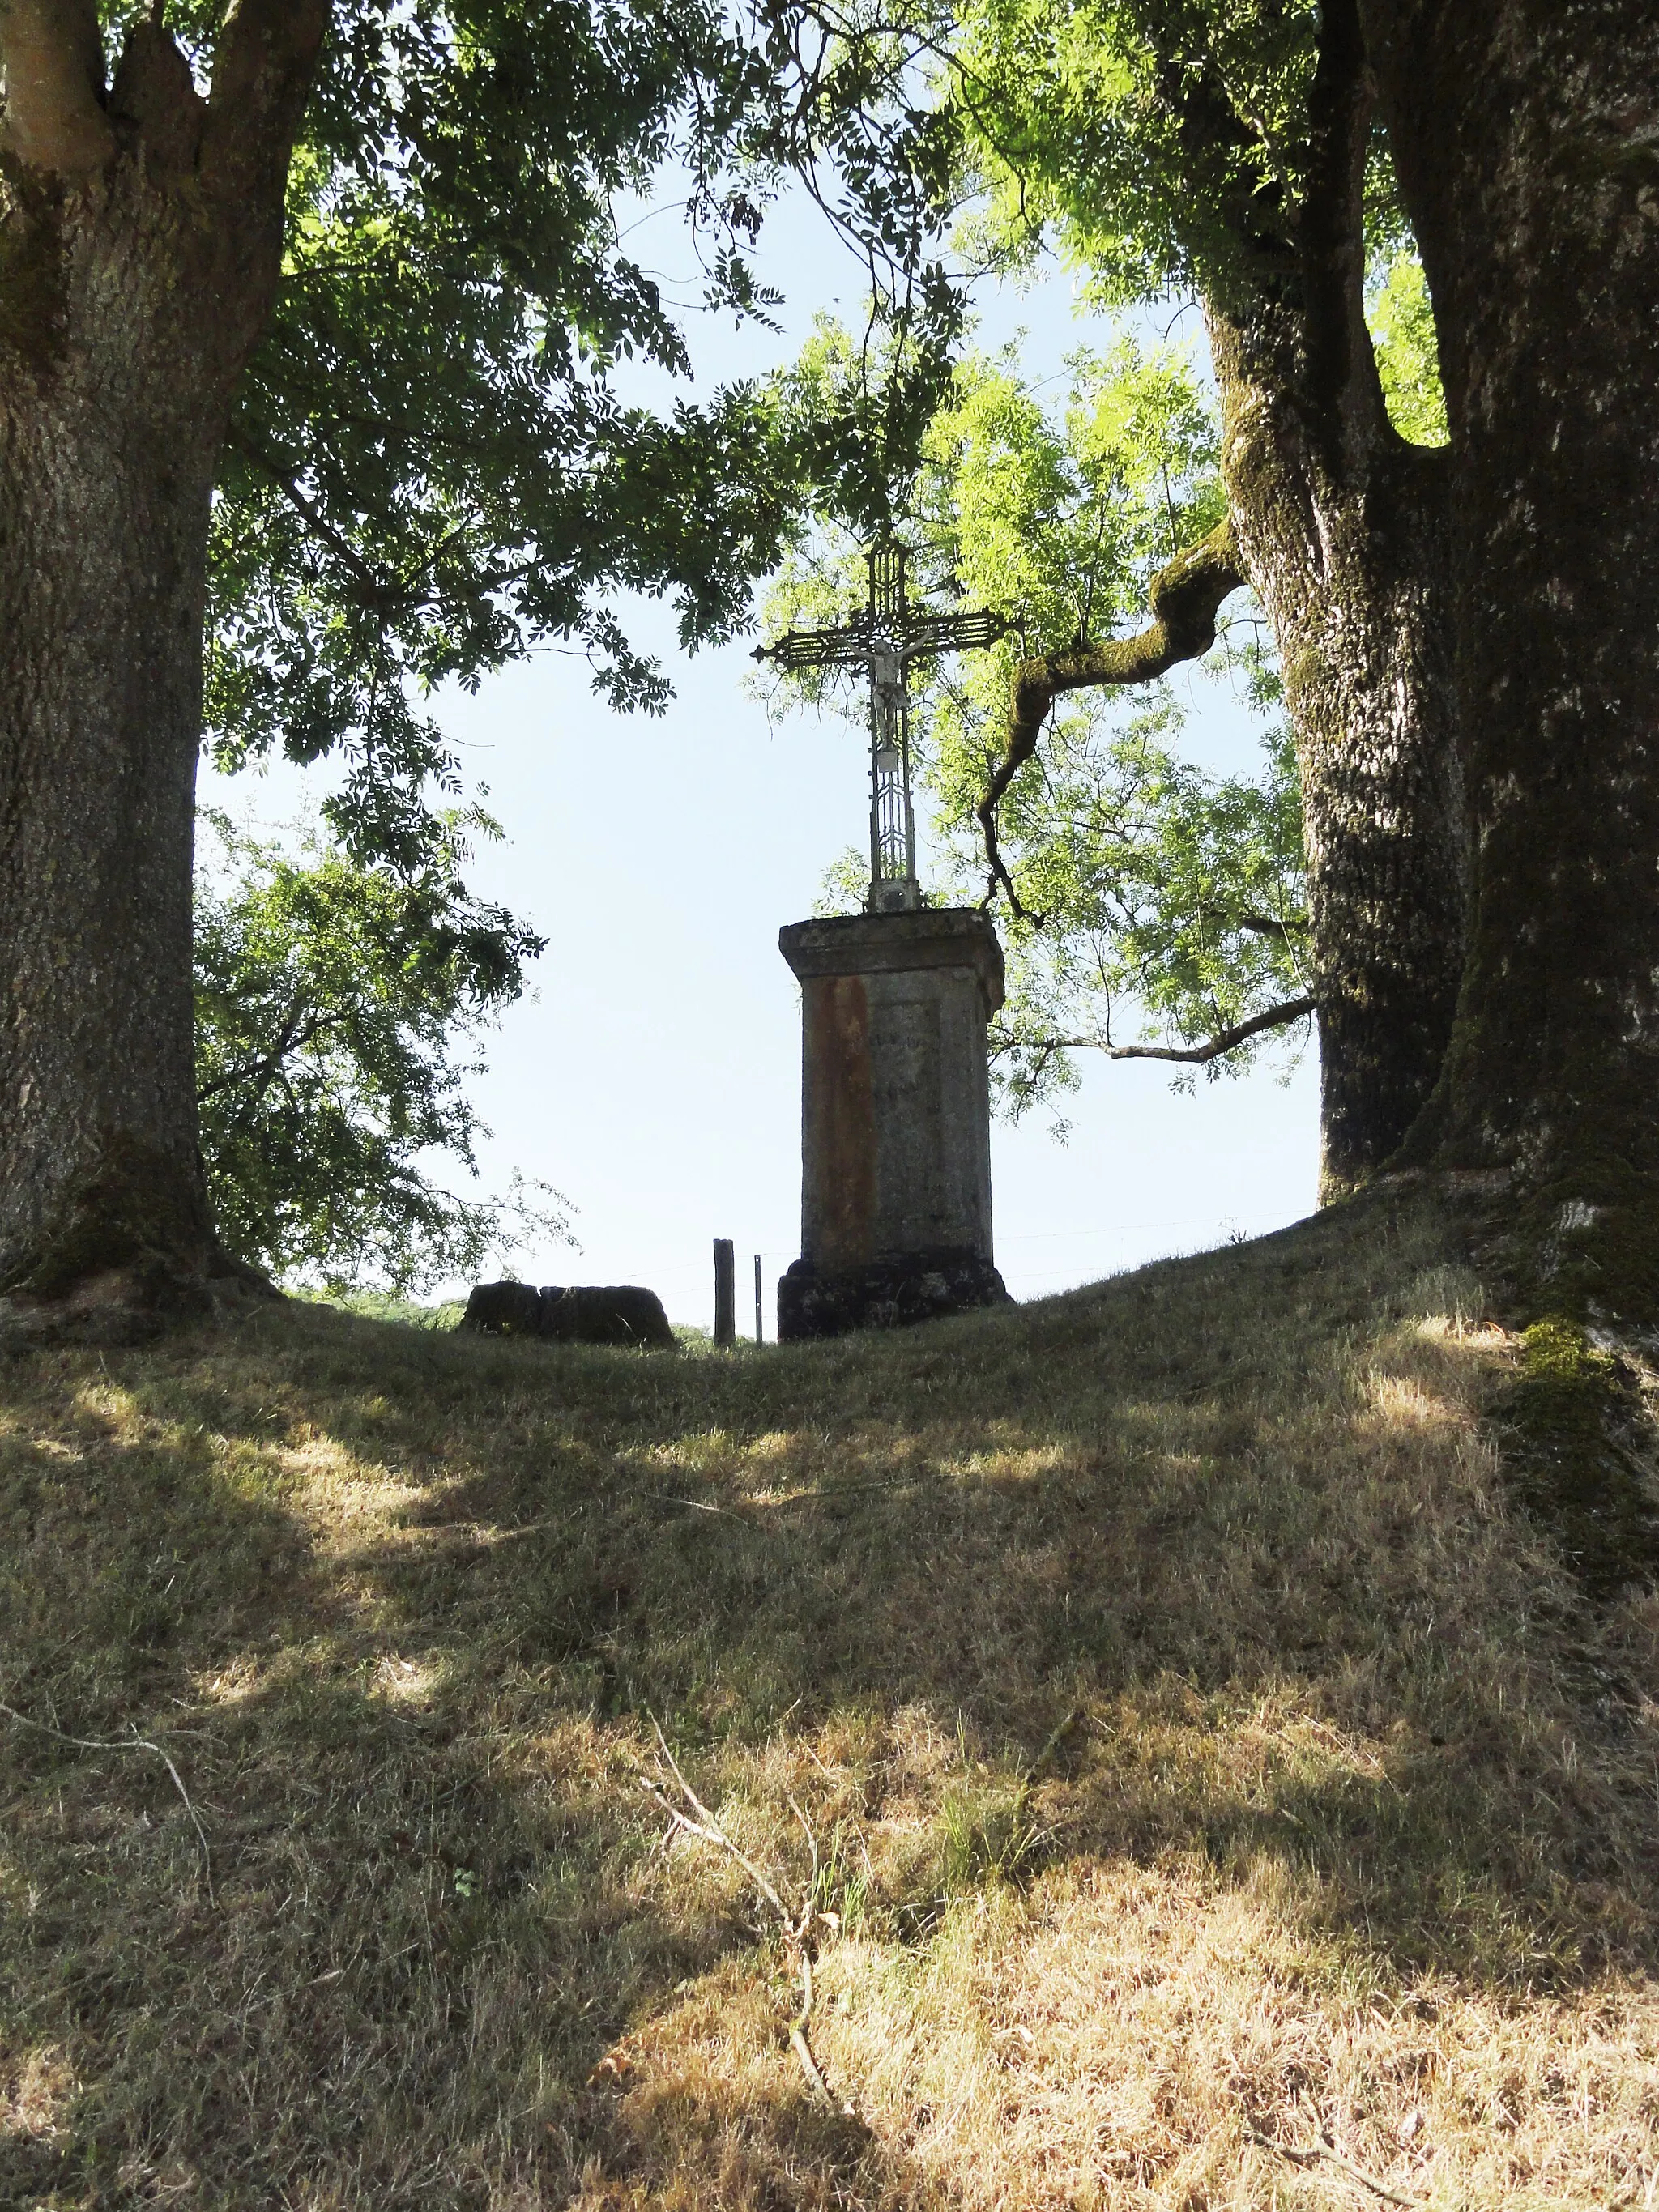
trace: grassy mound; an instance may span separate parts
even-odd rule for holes
[[[296,1305],[145,1352],[38,1352],[0,1368],[0,2205],[115,2208],[866,2207],[1652,2206],[1659,2175],[1659,1602],[1640,1585],[1587,1598],[1552,1534],[1515,1502],[1479,1415],[1511,1384],[1516,1354],[1431,1218],[1372,1200],[1256,1244],[1158,1266],[1073,1296],[879,1340],[720,1357],[487,1344]]]

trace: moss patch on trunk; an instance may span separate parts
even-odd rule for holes
[[[1591,1595],[1605,1596],[1659,1569],[1659,1514],[1638,1441],[1647,1419],[1636,1376],[1626,1362],[1594,1345],[1578,1322],[1557,1315],[1538,1321],[1521,1334],[1519,1376],[1498,1410],[1513,1439],[1506,1461],[1517,1498],[1554,1534],[1580,1583]]]

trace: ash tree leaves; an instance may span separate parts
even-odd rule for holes
[[[1046,926],[1008,927],[1008,1002],[993,1026],[993,1074],[1001,1108],[1012,1119],[1077,1087],[1079,1054],[1133,1045],[1193,1049],[1309,988],[1304,958],[1306,921],[1299,782],[1288,732],[1277,725],[1264,736],[1261,777],[1209,776],[1178,756],[1182,714],[1169,696],[1115,718],[1097,699],[1060,719],[1042,761],[1011,788],[1003,814],[1005,846],[1017,856],[1027,896],[1041,902]],[[1238,1073],[1281,1039],[1260,1035],[1207,1062],[1207,1074]],[[1179,1088],[1195,1079],[1189,1066],[1175,1077]]]
[[[300,764],[344,756],[322,811],[331,836],[300,859],[231,837],[228,866],[199,884],[196,952],[201,1134],[222,1239],[246,1259],[287,1279],[415,1287],[476,1271],[522,1234],[558,1231],[562,1218],[521,1188],[503,1199],[458,1196],[434,1176],[434,1158],[470,1175],[478,1126],[464,1090],[482,1026],[519,994],[541,939],[464,888],[466,837],[494,828],[477,810],[456,811],[461,777],[426,701],[544,645],[586,654],[611,704],[660,713],[670,693],[663,672],[632,649],[612,602],[623,591],[671,597],[686,647],[726,637],[744,618],[750,580],[771,564],[798,476],[764,395],[742,386],[655,414],[617,397],[617,369],[630,360],[688,374],[686,344],[653,278],[626,252],[616,208],[670,168],[683,178],[710,253],[709,296],[745,313],[766,306],[738,248],[757,216],[732,181],[744,135],[771,100],[770,60],[701,0],[341,0],[291,172],[282,287],[268,329],[239,390],[222,455],[210,542],[204,708],[209,744],[224,769],[277,750]],[[220,9],[168,9],[205,77]]]
[[[999,810],[1000,836],[1029,919],[1008,915],[1009,1000],[993,1032],[996,1077],[1004,1107],[1014,1115],[1075,1085],[1078,1052],[1131,1044],[1189,1048],[1308,990],[1301,963],[1305,919],[1299,787],[1288,734],[1274,722],[1264,729],[1261,777],[1211,777],[1179,758],[1186,712],[1171,685],[1077,694],[1056,707],[1038,754],[1018,773]],[[1019,625],[1016,636],[933,678],[923,708],[927,773],[947,853],[952,896],[974,897],[982,887],[984,860],[974,811],[1000,748],[1018,659],[1140,628],[1150,578],[1222,519],[1215,422],[1208,395],[1183,351],[1122,338],[1108,351],[1073,354],[1063,404],[1046,409],[1008,357],[969,364],[930,434],[923,522],[929,547],[981,603],[1000,607]],[[1278,706],[1277,677],[1254,642],[1221,646],[1217,674],[1231,667],[1261,714]],[[1237,1073],[1271,1041],[1253,1038],[1211,1066]]]
[[[1310,112],[1321,11],[1315,0],[1253,0],[1224,8],[1207,0],[1097,0],[1077,8],[1060,0],[969,0],[952,46],[954,65],[943,95],[960,119],[964,183],[979,194],[971,234],[986,257],[1007,267],[1030,263],[1049,239],[1078,271],[1085,296],[1103,307],[1206,295],[1231,310],[1249,294],[1294,297],[1301,283],[1299,230],[1309,204]],[[1364,184],[1368,315],[1391,416],[1413,443],[1444,443],[1444,407],[1427,292],[1382,131],[1372,131]]]
[[[686,374],[685,343],[653,278],[625,252],[616,204],[672,165],[702,215],[713,295],[742,313],[763,307],[727,216],[754,217],[728,175],[751,109],[768,96],[767,58],[697,0],[538,0],[389,6],[344,0],[293,167],[281,296],[240,392],[224,454],[211,545],[206,707],[210,742],[222,767],[277,749],[303,763],[343,747],[350,768],[325,811],[359,854],[418,860],[420,787],[456,790],[456,767],[422,701],[437,685],[480,678],[545,641],[589,656],[597,688],[614,705],[661,712],[669,693],[662,671],[632,650],[611,603],[621,591],[672,597],[687,647],[724,637],[742,620],[748,581],[773,561],[796,474],[762,394],[740,386],[656,415],[617,396],[617,366],[632,358]]]
[[[505,1197],[461,1197],[434,1179],[436,1154],[471,1176],[480,1126],[464,1087],[477,1064],[459,1056],[524,989],[526,964],[544,944],[500,908],[472,899],[460,878],[472,837],[500,834],[488,817],[474,809],[428,817],[426,860],[412,874],[359,863],[333,842],[313,835],[298,854],[240,835],[221,812],[206,817],[214,839],[197,883],[195,964],[198,1086],[202,1146],[222,1239],[241,1258],[280,1279],[339,1289],[371,1281],[400,1292],[475,1273],[490,1252],[503,1255],[526,1237],[568,1235],[558,1194],[518,1182]]]
[[[1415,252],[1407,249],[1376,264],[1366,292],[1367,317],[1387,407],[1395,427],[1411,443],[1443,447],[1449,437],[1445,398],[1439,372],[1437,343],[1424,271]]]
[[[1016,254],[1050,223],[1091,276],[1097,298],[1115,304],[1215,288],[1245,276],[1240,239],[1253,275],[1284,252],[1299,197],[1308,97],[1316,61],[1317,0],[1219,7],[1198,0],[969,0],[953,47],[957,65],[949,95],[962,112],[970,173],[988,198],[988,233]]]
[[[1015,1116],[1076,1086],[1079,1053],[1133,1044],[1187,1049],[1308,992],[1300,791],[1290,738],[1278,720],[1279,684],[1244,619],[1234,624],[1212,673],[1237,680],[1262,724],[1261,775],[1212,777],[1180,758],[1186,711],[1170,684],[1076,694],[1056,707],[1038,754],[1018,773],[1000,808],[1000,835],[1028,917],[1000,915],[1008,956],[1009,1001],[993,1028],[994,1074],[1003,1109]],[[984,890],[984,855],[975,810],[1004,744],[1014,671],[1024,657],[1141,628],[1151,577],[1211,531],[1224,514],[1212,398],[1185,351],[1123,337],[1106,350],[1076,352],[1058,405],[1025,382],[1013,351],[964,360],[924,440],[915,507],[915,574],[1011,617],[1016,630],[996,647],[916,671],[913,732],[932,814],[934,896],[972,902]],[[827,525],[794,547],[765,609],[769,630],[834,622],[862,597],[862,566],[853,535]],[[863,692],[833,673],[809,671],[770,680],[771,696],[863,715]],[[826,325],[796,367],[797,399],[846,371],[854,342]],[[847,909],[862,897],[864,863],[849,854],[826,885],[832,903]],[[1284,1038],[1250,1037],[1209,1067],[1235,1073]]]
[[[1185,352],[1124,338],[1104,352],[1080,349],[1066,360],[1068,390],[1061,410],[1047,409],[1021,376],[1014,350],[965,363],[927,436],[919,517],[929,562],[953,574],[968,596],[1000,607],[1015,623],[1018,635],[993,657],[963,665],[988,680],[994,671],[999,700],[1004,698],[1015,652],[1042,653],[1143,623],[1146,589],[1153,573],[1215,527],[1225,508],[1216,475],[1217,435],[1212,409]]]

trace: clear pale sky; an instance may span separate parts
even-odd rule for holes
[[[491,1135],[479,1148],[483,1187],[503,1189],[514,1169],[554,1183],[571,1200],[580,1253],[556,1246],[517,1255],[513,1272],[532,1282],[641,1282],[658,1290],[674,1321],[710,1325],[713,1237],[738,1245],[740,1326],[748,1326],[751,1255],[763,1253],[769,1338],[775,1279],[799,1249],[799,1041],[797,988],[775,948],[779,926],[811,912],[825,868],[866,835],[866,763],[860,737],[842,722],[799,714],[772,729],[744,685],[750,641],[689,660],[678,653],[669,610],[635,602],[620,607],[633,637],[660,653],[678,693],[665,719],[617,716],[590,691],[584,662],[544,653],[487,682],[477,696],[442,695],[437,715],[508,837],[478,854],[469,880],[547,935],[534,990],[487,1040],[488,1071],[471,1087]],[[1057,1145],[1042,1113],[993,1133],[996,1259],[1016,1297],[1040,1297],[1169,1254],[1282,1226],[1316,1203],[1317,1073],[1311,1052],[1286,1084],[1269,1067],[1176,1096],[1156,1063],[1095,1064],[1066,1109],[1070,1142]],[[775,214],[762,237],[763,275],[789,294],[781,335],[688,317],[700,390],[792,359],[816,309],[858,313],[860,274],[813,210],[793,204]],[[1068,280],[1060,274],[1030,293],[981,298],[982,344],[1024,331],[1024,356],[1035,374],[1053,374],[1071,347],[1103,338],[1102,325],[1073,315]],[[204,772],[204,795],[267,827],[290,821],[320,786],[283,767],[223,783]],[[1188,744],[1205,766],[1243,769],[1254,750],[1244,718],[1196,678]],[[676,298],[696,300],[701,283],[672,210],[641,222],[627,242]],[[661,381],[641,377],[630,396],[656,396]]]

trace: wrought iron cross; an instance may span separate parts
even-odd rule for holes
[[[871,913],[920,908],[911,779],[908,676],[912,661],[945,652],[989,647],[1010,627],[1001,615],[986,611],[942,612],[912,605],[907,592],[908,547],[884,538],[868,550],[869,595],[866,608],[837,627],[790,631],[771,646],[756,648],[753,657],[790,670],[867,665],[871,690]]]

